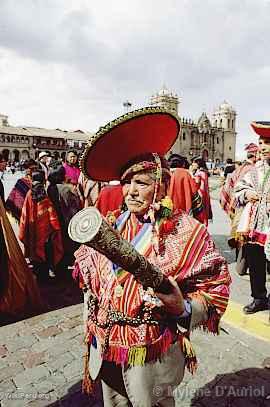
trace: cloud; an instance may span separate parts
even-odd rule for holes
[[[250,118],[259,120],[267,117],[266,109],[269,104],[268,84],[270,60],[268,50],[270,2],[262,0],[256,3],[251,0],[236,2],[232,0],[208,0],[201,2],[194,0],[169,0],[165,3],[159,0],[129,2],[122,0],[116,2],[72,0],[0,0],[0,69],[2,80],[0,86],[0,103],[3,110],[10,115],[10,121],[47,127],[81,128],[93,130],[123,112],[123,100],[130,99],[134,108],[147,104],[150,96],[164,84],[182,97],[181,113],[196,120],[203,110],[210,112],[226,98],[236,109],[239,133],[238,144],[240,148],[253,133],[247,128]]]

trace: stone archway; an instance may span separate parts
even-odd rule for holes
[[[21,160],[28,160],[30,157],[29,151],[27,150],[22,150],[21,155]]]
[[[13,149],[13,160],[16,162],[20,161],[20,154],[19,150],[15,149],[14,151]]]
[[[10,161],[9,160],[10,156],[9,158],[10,152],[8,149],[4,149],[2,152],[3,155],[6,161]]]

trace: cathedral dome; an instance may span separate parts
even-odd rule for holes
[[[157,94],[159,96],[175,97],[177,97],[177,94],[173,94],[173,92],[169,91],[167,87],[164,84],[162,88]]]
[[[224,102],[220,105],[218,110],[220,110],[226,112],[235,112],[233,108],[228,102],[224,100]]]

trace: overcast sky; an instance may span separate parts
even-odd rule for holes
[[[181,97],[180,115],[197,120],[204,110],[210,117],[214,109],[226,99],[237,111],[237,149],[240,154],[245,143],[258,140],[248,125],[253,120],[270,120],[270,0],[127,0],[0,0],[0,112],[8,115],[10,124],[74,130],[78,129],[94,131],[115,117],[124,113],[123,102],[128,99],[134,109],[148,105],[149,97],[164,85]]]

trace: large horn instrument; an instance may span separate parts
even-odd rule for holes
[[[104,219],[98,210],[94,206],[83,209],[73,216],[69,224],[68,231],[70,238],[76,242],[89,246],[101,253],[114,263],[134,275],[135,279],[139,281],[144,287],[152,287],[155,291],[163,293],[169,293],[172,287],[168,280],[159,269],[147,261],[147,259],[143,256],[127,241],[121,237],[119,233],[110,226]]]

